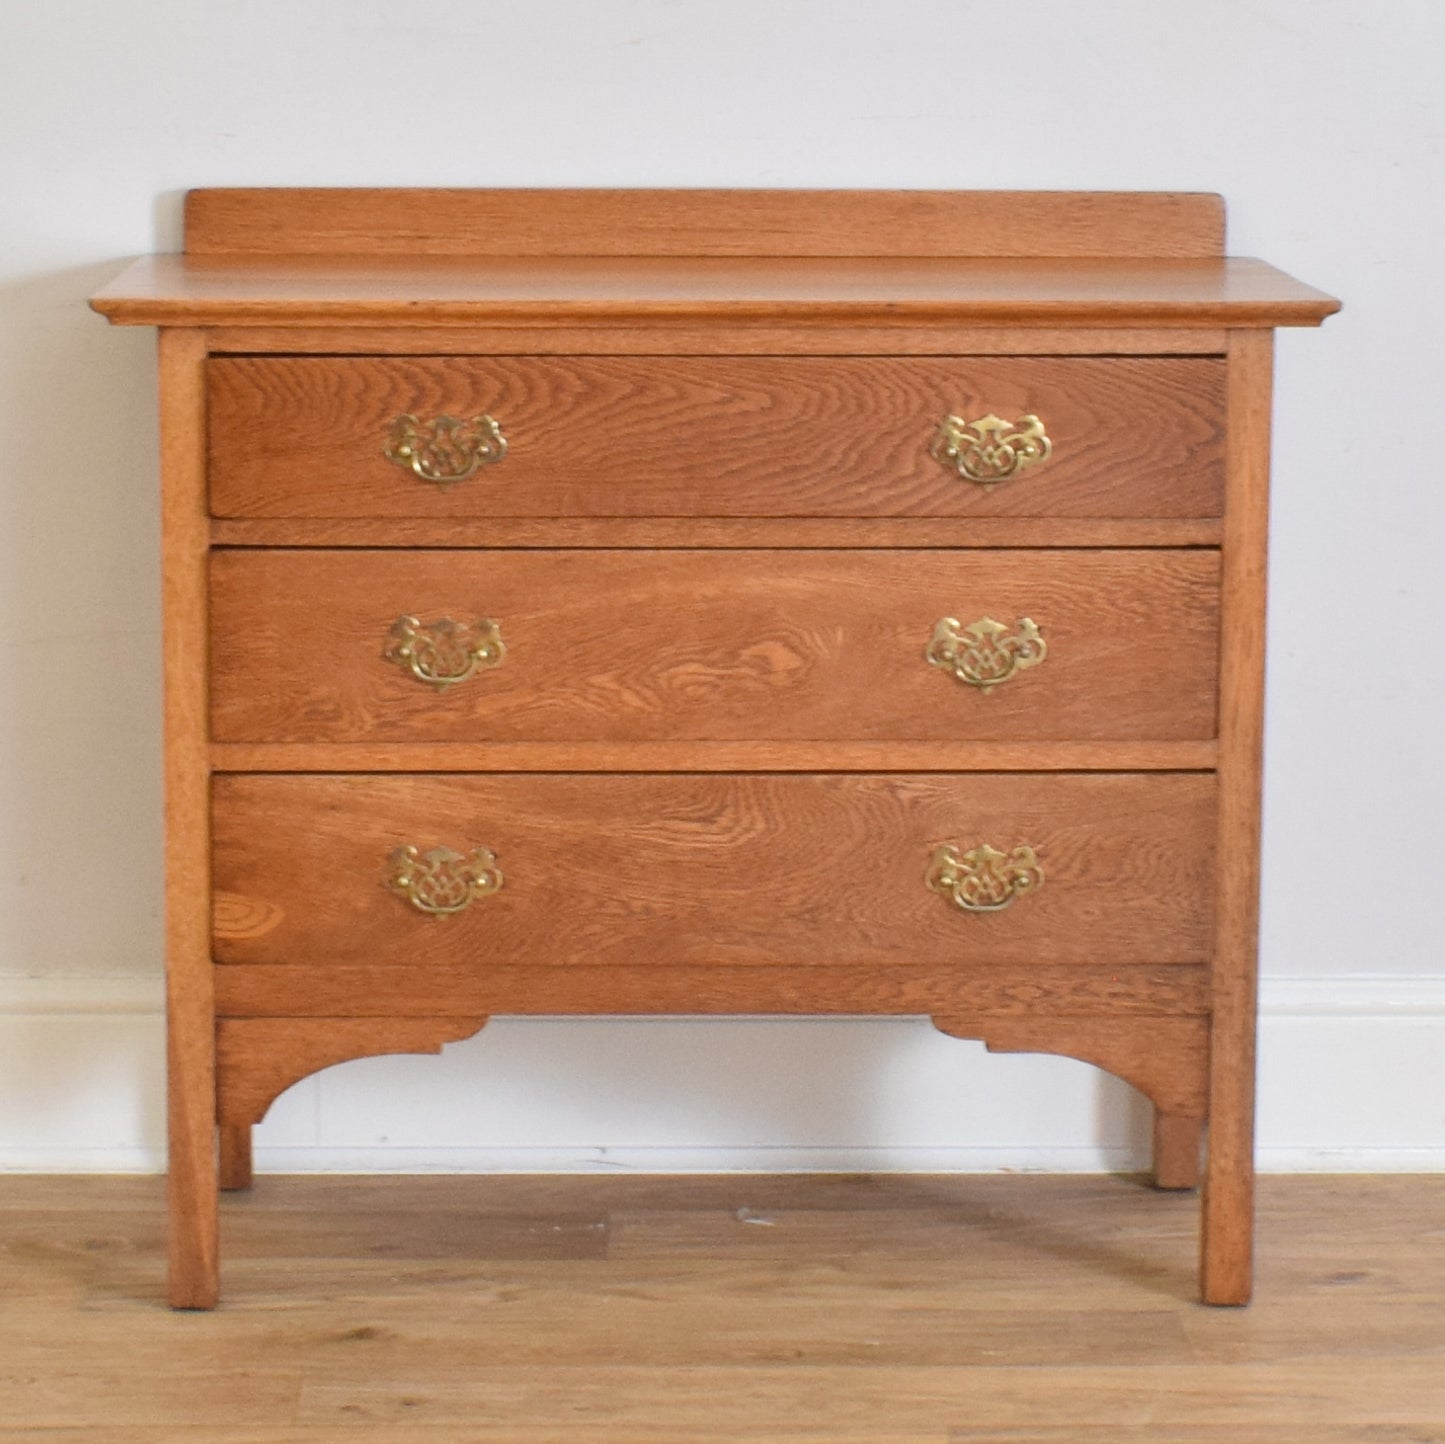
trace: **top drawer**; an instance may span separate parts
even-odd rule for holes
[[[933,516],[1212,518],[1222,511],[1223,361],[1209,358],[591,357],[228,357],[208,362],[211,509],[216,516],[322,518]],[[949,455],[940,429],[949,416],[965,424]],[[492,418],[506,443],[501,451],[477,417]],[[433,429],[444,416],[465,424],[451,436]]]

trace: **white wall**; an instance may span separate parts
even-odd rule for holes
[[[1445,396],[1441,262],[1445,215],[1445,6],[1431,0],[371,0],[6,0],[0,23],[0,606],[0,1167],[153,1167],[160,1153],[158,618],[151,336],[108,329],[82,303],[125,254],[178,246],[179,192],[212,184],[685,185],[1216,189],[1229,198],[1233,250],[1261,255],[1346,299],[1324,331],[1283,335],[1279,368],[1264,915],[1263,1160],[1271,1166],[1445,1166],[1445,983],[1437,877],[1445,846],[1442,512],[1437,413]],[[292,1166],[1090,1165],[1138,1159],[1145,1118],[1127,1090],[1064,1060],[992,1058],[911,1022],[507,1022],[439,1059],[361,1061],[299,1086],[262,1130],[263,1162]]]

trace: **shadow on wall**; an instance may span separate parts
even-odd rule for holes
[[[85,299],[119,269],[111,263],[25,277],[0,290],[7,344],[0,356],[0,431],[7,463],[0,470],[0,634],[5,654],[0,673],[0,806],[8,864],[0,888],[0,972],[30,976],[150,973],[160,966],[161,826],[157,447],[154,420],[154,338],[150,332],[112,332]]]

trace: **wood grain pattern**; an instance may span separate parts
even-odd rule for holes
[[[1253,1259],[1254,1114],[1261,777],[1262,773],[1270,425],[1273,338],[1270,332],[1243,332],[1232,339],[1229,363],[1229,436],[1220,686],[1219,843],[1215,885],[1219,924],[1214,959],[1210,1118],[1201,1237],[1201,1289],[1207,1302],[1228,1305],[1246,1304],[1252,1289]]]
[[[777,772],[1106,771],[1208,771],[1216,764],[1217,744],[1212,740],[1164,742],[832,742],[422,743],[216,743],[209,749],[213,767],[218,772]]]
[[[327,1444],[356,1435],[371,1444],[552,1444],[564,1437],[602,1444],[1282,1444],[1440,1444],[1445,1435],[1439,1364],[1445,1356],[1445,1243],[1439,1227],[1445,1182],[1440,1176],[1275,1176],[1260,1179],[1261,1288],[1248,1317],[1198,1308],[1187,1280],[1195,1201],[1156,1194],[1129,1177],[878,1174],[873,1175],[276,1177],[228,1208],[228,1308],[207,1319],[175,1318],[156,1306],[164,1253],[158,1179],[8,1176],[0,1201],[7,1246],[0,1254],[0,1442],[18,1444]]]
[[[196,331],[164,331],[159,336],[163,630],[163,722],[165,765],[165,925],[167,1008],[170,1300],[176,1308],[212,1308],[218,1296],[218,1161],[214,1106],[214,1002],[210,947],[210,848],[208,774],[206,575],[208,538],[205,510],[204,411],[204,346]]]
[[[1093,1424],[1123,1418],[1135,1424],[1158,1419],[1159,1397],[1187,1399],[1184,1408],[1230,1424],[1263,1426],[1272,1440],[1279,1420],[1301,1429],[1293,1439],[1314,1444],[1314,1419],[1329,1423],[1345,1415],[1367,1429],[1384,1413],[1392,1424],[1437,1415],[1438,1360],[1396,1360],[1388,1373],[1393,1390],[1387,1402],[1341,1375],[1336,1361],[1299,1361],[1267,1380],[1239,1371],[1233,1388],[1221,1396],[1217,1371],[1189,1362],[1168,1368],[1134,1369],[1101,1376],[1093,1368],[1046,1366],[1047,1397],[1041,1396],[1037,1370],[985,1364],[964,1367],[930,1364],[873,1368],[862,1377],[829,1365],[755,1371],[743,1390],[735,1366],[688,1369],[686,1389],[677,1389],[676,1371],[652,1371],[633,1382],[632,1405],[663,1421],[647,1444],[682,1438],[693,1440],[778,1439],[777,1433],[750,1426],[749,1420],[804,1417],[814,1422],[814,1437],[896,1439],[900,1424],[940,1417],[959,1420],[964,1432],[950,1434],[950,1444],[973,1437],[997,1444],[1020,1421],[1038,1426],[1062,1416]],[[612,1368],[583,1368],[557,1379],[539,1379],[494,1365],[483,1365],[460,1379],[437,1380],[418,1390],[405,1380],[332,1384],[315,1380],[304,1387],[296,1419],[315,1428],[385,1428],[405,1420],[421,1407],[435,1426],[461,1430],[485,1408],[526,1423],[545,1439],[575,1428],[578,1419],[615,1417],[618,1381]],[[1152,1441],[1161,1438],[1155,1421],[1133,1437]],[[1356,1433],[1359,1444],[1370,1444],[1369,1433]]]
[[[189,191],[185,204],[185,246],[191,255],[325,254],[511,256],[933,256],[1212,257],[1223,252],[1224,206],[1221,196],[1203,193],[725,189],[509,189],[209,188]]]
[[[1221,496],[1223,365],[1206,358],[662,358],[616,357],[216,358],[208,362],[211,509],[222,517],[761,516],[1218,516]],[[449,489],[426,483],[382,455],[394,421],[400,415],[469,417],[486,412],[499,421],[510,444],[506,458]],[[1054,445],[1051,458],[1007,482],[987,488],[960,479],[928,454],[936,429],[950,412],[965,417],[1039,415]]]
[[[648,549],[849,548],[1153,548],[1218,547],[1223,533],[1219,518],[1037,518],[989,517],[947,518],[630,518],[496,518],[480,519],[326,518],[222,518],[211,521],[211,541],[218,546],[437,548],[644,548]]]
[[[925,1013],[991,1044],[1087,1056],[1131,1079],[1155,1100],[1155,1173],[1161,1187],[1193,1183],[1204,1115],[1210,1115],[1200,1289],[1211,1303],[1243,1303],[1250,1289],[1255,934],[1270,336],[1258,327],[1319,324],[1339,303],[1255,260],[1224,258],[1217,197],[985,193],[215,190],[188,198],[188,255],[141,260],[91,302],[115,323],[184,327],[162,337],[173,1303],[206,1308],[216,1300],[216,1189],[250,1182],[250,1124],[279,1086],[328,1060],[453,1033],[492,1013]],[[300,1380],[289,1352],[265,1402],[265,1426],[414,1425],[496,1419],[511,1376],[421,1395]],[[513,650],[502,670],[443,700],[379,666],[377,629],[404,613],[496,613]],[[939,615],[1034,615],[1051,642],[1048,662],[985,699],[912,658]],[[381,446],[399,413],[497,414],[512,444],[505,462],[444,493],[385,461]],[[1056,451],[1046,464],[987,491],[950,477],[926,452],[943,414],[1043,415]],[[385,886],[388,853],[401,842],[495,847],[506,886],[458,918],[426,919]],[[840,1411],[831,1372],[810,1375],[789,1416],[843,1438],[929,1437],[916,1399],[953,1407],[963,1396],[903,1368]],[[931,843],[1037,847],[1046,883],[1002,913],[968,917],[923,887]],[[663,1412],[654,1437],[747,1437],[735,1378],[692,1378],[689,1410]],[[616,1416],[610,1378],[520,1391],[509,1407],[543,1431]],[[1146,1416],[1070,1378],[1066,1413],[1080,1432],[1157,1424],[1158,1385],[1199,1393],[1189,1372],[1151,1379]],[[1015,1391],[1002,1414],[977,1409],[977,1369],[949,1437],[1051,1424]],[[1340,1415],[1336,1370],[1300,1374],[1313,1439]],[[207,736],[207,545],[215,566],[215,739]],[[1211,1424],[1294,1418],[1266,1389]],[[1055,1292],[1061,1260],[1051,1228],[1031,1256]],[[169,1427],[182,1413],[117,1413],[109,1385],[104,1416]],[[218,1162],[215,1009],[224,1015]],[[588,1232],[593,1259],[629,1236]],[[123,1378],[155,1374],[142,1349]]]
[[[274,927],[214,938],[218,962],[324,967],[376,963],[420,970],[442,964],[523,961],[559,965],[648,963],[654,966],[914,965],[1200,963],[1210,953],[1213,778],[1196,774],[1007,776],[909,775],[743,776],[218,776],[214,781],[214,887],[275,910]],[[1033,845],[1048,876],[1045,886],[999,914],[966,915],[923,885],[933,846],[954,839],[964,847]],[[507,884],[454,918],[426,918],[386,888],[387,858],[401,844],[495,851]]]
[[[731,966],[656,967],[647,961],[599,966],[518,963],[503,959],[480,966],[470,961],[409,970],[388,964],[297,967],[288,963],[217,967],[217,1009],[224,1018],[351,1017],[376,1019],[568,1014],[713,1016],[766,1011],[792,1015],[890,1015],[965,1014],[970,1017],[1142,1017],[1203,1016],[1209,1008],[1207,969],[1202,965],[1080,967],[1037,964],[921,967],[903,962],[886,969],[864,966]]]
[[[1041,1009],[1034,1016],[982,1019],[959,1015],[932,1016],[934,1025],[951,1036],[982,1039],[991,1052],[1041,1052],[1067,1056],[1093,1064],[1127,1081],[1164,1112],[1200,1118],[1206,1106],[1208,1075],[1208,1020],[1200,1017],[1174,1018],[1128,1016],[1072,1018],[1055,1016]]]
[[[886,331],[971,328],[1115,329],[1129,333],[1168,327],[1212,333],[1229,326],[1317,325],[1340,306],[1335,300],[1252,258],[1172,260],[632,258],[174,257],[142,258],[90,299],[92,307],[118,324],[324,328],[331,327],[514,328],[553,325],[570,328],[764,328],[751,350],[770,350],[767,331],[813,332],[812,350],[836,331],[854,337],[861,327],[884,328],[878,351],[887,351]]]
[[[478,321],[469,327],[412,325],[216,325],[205,330],[211,354],[456,355],[595,355],[599,354],[680,355],[876,355],[881,351],[878,327],[842,324],[785,326],[769,322],[641,325],[536,322],[505,325]],[[886,348],[889,355],[1098,355],[1101,346],[1098,328],[956,324],[904,325],[896,321],[887,328]],[[1146,328],[1112,325],[1108,332],[1109,352],[1118,355],[1224,355],[1227,332],[1223,327]]]
[[[487,742],[752,740],[1178,740],[1211,738],[1216,720],[1218,558],[1215,552],[683,551],[242,551],[218,551],[211,562],[212,737],[219,742]],[[1049,648],[1043,662],[984,693],[925,660],[934,626],[948,615],[966,624],[989,616],[1013,628],[1024,616],[1036,623]],[[500,665],[441,691],[384,655],[393,626],[409,614],[424,622],[496,620],[508,651]]]
[[[296,1082],[320,1070],[355,1058],[400,1053],[439,1053],[444,1045],[475,1035],[486,1023],[486,1017],[446,1018],[306,1018],[222,1019],[217,1025],[217,1117],[225,1127],[260,1123],[277,1097]]]

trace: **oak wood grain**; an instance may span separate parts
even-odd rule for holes
[[[886,969],[863,966],[806,966],[657,967],[645,962],[594,966],[501,961],[480,968],[471,962],[406,969],[387,964],[298,967],[288,963],[217,967],[217,1007],[223,1018],[356,1017],[372,1019],[470,1017],[482,1014],[722,1015],[766,1011],[792,1015],[917,1015],[958,1012],[971,1018],[1053,1016],[1066,1018],[1136,1016],[1156,1018],[1205,1015],[1209,1007],[1206,967],[1199,965],[1085,967],[1029,964],[962,969],[898,964]]]
[[[1105,742],[926,742],[892,741],[862,743],[829,741],[556,743],[215,743],[210,748],[212,767],[220,772],[773,772],[1110,771],[1209,771],[1216,765],[1217,745],[1213,740]]]
[[[1220,688],[1219,838],[1215,884],[1219,924],[1214,956],[1210,1118],[1201,1235],[1201,1289],[1207,1302],[1239,1306],[1250,1298],[1253,1269],[1254,1115],[1261,774],[1262,770],[1270,429],[1273,345],[1272,332],[1242,332],[1232,339],[1229,361],[1229,435]]]
[[[167,1008],[170,1300],[175,1308],[211,1308],[218,1297],[218,1144],[215,1121],[214,1003],[210,948],[210,858],[207,693],[207,527],[205,509],[204,408],[204,346],[197,331],[164,329],[159,336],[163,638],[163,734],[165,761],[165,935]]]
[[[486,1017],[448,1018],[310,1018],[221,1019],[217,1027],[217,1117],[227,1127],[248,1126],[262,1120],[277,1096],[303,1078],[338,1063],[362,1057],[401,1053],[439,1053],[445,1044],[473,1036],[486,1023]]]
[[[217,551],[211,561],[211,736],[218,742],[488,742],[752,740],[1183,740],[1211,738],[1216,720],[1218,558],[1215,552],[687,551],[240,551]],[[1024,617],[1034,622],[1048,647],[1043,661],[985,692],[926,660],[934,625],[949,615],[965,625],[990,617],[1013,629]],[[496,621],[507,650],[501,664],[441,690],[385,655],[394,626],[409,615],[423,623]]]
[[[649,549],[846,548],[1067,548],[1218,547],[1223,532],[1219,518],[1053,518],[972,516],[965,518],[788,518],[636,518],[630,517],[530,518],[521,517],[408,519],[402,518],[218,518],[210,522],[213,545],[331,548],[594,548],[636,547]]]
[[[842,323],[785,326],[757,319],[746,323],[616,325],[607,323],[556,324],[535,319],[502,325],[480,320],[469,326],[385,325],[219,325],[206,328],[207,345],[213,354],[458,355],[563,355],[590,354],[693,355],[880,354],[879,328]],[[903,324],[896,321],[886,329],[888,355],[1098,355],[1102,344],[1098,328],[956,324]],[[1227,333],[1223,327],[1149,328],[1111,325],[1107,333],[1108,352],[1119,355],[1224,355]]]
[[[188,253],[522,256],[938,256],[1211,257],[1223,251],[1224,207],[1221,196],[1203,193],[774,189],[394,189],[334,188],[207,188],[188,191],[185,203],[185,243]]]
[[[1150,1099],[1158,1109],[1199,1119],[1205,1109],[1208,1080],[1208,1020],[1200,1017],[1175,1018],[1130,1016],[1063,1018],[1041,1009],[1030,1016],[983,1019],[959,1015],[934,1015],[932,1021],[941,1031],[960,1038],[981,1038],[991,1052],[1041,1052],[1066,1056],[1093,1064],[1122,1078]]]
[[[1248,1298],[1251,1242],[1254,983],[1269,337],[1257,327],[1319,324],[1339,303],[1252,259],[1225,258],[1217,197],[934,193],[224,190],[188,200],[188,255],[144,259],[91,302],[115,323],[177,326],[162,340],[173,1303],[204,1308],[216,1300],[216,1188],[250,1181],[250,1125],[268,1090],[322,1062],[506,1012],[918,1012],[992,1043],[1092,1056],[1154,1097],[1156,1181],[1192,1182],[1201,1116],[1211,1114],[1201,1260],[1203,1297],[1226,1304]],[[508,1374],[453,1388],[299,1378],[292,1351],[256,1395],[263,1430],[474,1425],[478,1416],[570,1429],[614,1417],[613,1376],[515,1388]],[[890,668],[911,611],[933,585],[987,578],[1021,616],[1047,606],[1050,661],[986,700],[946,728],[917,674]],[[425,699],[373,688],[375,656],[352,657],[394,577],[451,611],[457,581],[504,590],[519,641],[491,690]],[[862,1402],[834,1409],[839,1376],[822,1369],[789,1396],[809,1428],[872,1439],[944,1432],[1053,1427],[1029,1389],[992,1414],[938,1380],[898,1360]],[[506,461],[443,495],[380,456],[395,415],[495,411],[513,444]],[[942,414],[1044,415],[1056,452],[1045,465],[988,491],[951,479],[925,452]],[[506,885],[459,918],[426,920],[384,886],[387,853],[406,842],[497,847]],[[1037,846],[1046,884],[997,915],[965,916],[922,887],[928,843]],[[1392,1376],[1394,1413],[1352,1414],[1337,1371],[1310,1368],[1210,1424],[1308,1422],[1312,1442],[1339,1417],[1418,1423],[1419,1370]],[[65,1374],[81,1420],[185,1432],[239,1418],[235,1388],[220,1409],[153,1408],[130,1387],[164,1357],[145,1341],[97,1386]],[[1065,1418],[1122,1439],[1158,1422],[1157,1393],[1219,1396],[1189,1370],[1151,1373],[1146,1408],[1070,1376]],[[733,1377],[698,1378],[652,1421],[655,1438],[749,1437]],[[216,549],[216,716],[225,742],[207,734],[207,546],[275,548],[264,559]],[[0,1364],[0,1419],[63,1427],[24,1380],[11,1408]],[[1031,1238],[1030,1269],[1057,1295],[1061,1259],[1053,1228]],[[951,1303],[926,1365],[961,1358]],[[229,1060],[217,1161],[216,1007]],[[585,1256],[638,1245],[614,1219]],[[394,1287],[393,1258],[361,1262]],[[1130,1264],[1159,1294],[1159,1266]],[[745,1231],[759,1256],[777,1241]]]
[[[117,324],[183,324],[211,327],[521,327],[525,326],[695,328],[709,325],[812,332],[819,338],[865,327],[883,328],[882,352],[888,329],[1019,328],[1217,331],[1230,326],[1316,325],[1340,308],[1336,300],[1254,259],[1154,260],[703,258],[500,258],[170,255],[139,259],[91,299],[91,306]],[[765,335],[747,350],[770,349]],[[1106,336],[1098,348],[1114,350]]]
[[[1222,475],[1223,365],[1207,358],[663,358],[615,357],[214,358],[207,364],[211,510],[221,517],[848,516],[1217,517]],[[397,417],[473,416],[494,416],[509,441],[506,457],[457,485],[441,489],[382,454]],[[938,426],[948,416],[1041,417],[1054,447],[1050,458],[996,486],[962,480],[928,453]]]
[[[214,938],[217,961],[311,968],[376,963],[423,971],[439,964],[518,962],[558,965],[645,963],[653,966],[914,965],[1200,963],[1211,947],[1214,786],[1209,775],[908,775],[219,776],[213,783],[214,883],[271,919]],[[962,846],[1034,847],[1048,880],[1001,913],[969,916],[924,885],[933,847],[951,840]],[[426,917],[387,888],[388,858],[401,845],[493,850],[506,884],[453,918]]]

